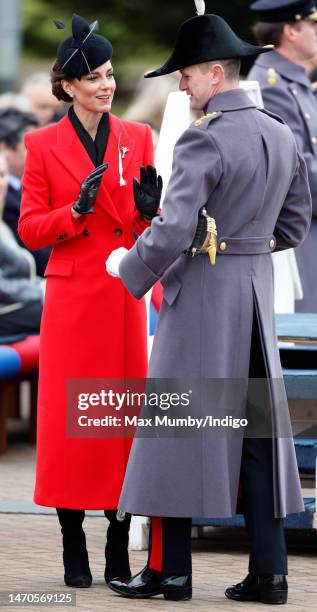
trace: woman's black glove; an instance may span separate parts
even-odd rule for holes
[[[145,168],[141,166],[140,173],[140,184],[135,177],[133,183],[134,198],[136,207],[144,218],[151,221],[156,215],[159,207],[163,185],[162,177],[157,175],[156,169],[153,166],[149,165]]]
[[[81,185],[80,193],[74,205],[73,204],[73,209],[79,214],[91,214],[94,212],[93,207],[103,176],[103,174],[108,167],[108,163],[104,163],[96,168],[95,170],[88,175]]]

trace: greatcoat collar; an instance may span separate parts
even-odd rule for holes
[[[267,54],[260,57],[256,60],[256,65],[268,69],[273,68],[284,78],[289,81],[298,83],[310,89],[311,89],[311,83],[303,67],[289,60],[277,51],[272,51]]]
[[[212,112],[221,112],[230,111],[241,110],[249,108],[255,108],[254,104],[244,90],[239,88],[237,88],[218,94],[209,101],[206,108],[204,109],[206,114]]]

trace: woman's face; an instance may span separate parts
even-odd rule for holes
[[[3,154],[1,154],[0,157],[0,218],[2,218],[2,216],[4,205],[5,198],[7,193],[8,185],[8,170],[6,160]]]
[[[80,107],[84,110],[97,113],[110,112],[116,86],[112,65],[110,59],[109,61],[95,69],[89,74],[83,76],[80,80],[74,79],[71,81],[62,81],[62,85],[65,91],[70,94],[74,101],[74,106]]]

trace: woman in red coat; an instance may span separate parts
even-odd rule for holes
[[[116,86],[111,63],[112,47],[106,39],[94,33],[96,22],[90,26],[80,17],[74,14],[72,24],[73,34],[59,46],[52,74],[53,92],[57,98],[74,102],[68,113],[59,123],[28,133],[25,139],[27,150],[19,231],[24,243],[31,249],[54,246],[46,271],[47,285],[41,329],[37,461],[35,503],[56,508],[62,529],[64,550],[65,581],[68,586],[90,586],[92,580],[82,525],[86,509],[103,509],[110,522],[107,535],[105,578],[107,582],[114,576],[129,577],[128,542],[129,516],[121,523],[116,520],[116,510],[130,448],[130,439],[75,439],[66,437],[66,387],[68,379],[93,378],[139,378],[145,376],[147,365],[145,304],[133,298],[119,282],[105,273],[105,261],[111,252],[121,246],[129,249],[135,241],[134,235],[142,232],[157,211],[136,210],[133,198],[133,177],[139,175],[141,166],[153,163],[153,154],[151,132],[149,126],[123,121],[109,113]]]

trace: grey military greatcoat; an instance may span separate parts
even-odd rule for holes
[[[155,219],[120,264],[120,276],[133,295],[140,299],[159,278],[164,286],[164,300],[160,311],[149,368],[148,376],[154,378],[203,379],[242,379],[248,377],[253,313],[257,316],[267,372],[270,378],[282,378],[276,335],[273,307],[273,277],[271,252],[297,246],[306,237],[311,217],[311,202],[305,163],[297,151],[295,141],[288,127],[268,114],[257,109],[242,90],[236,89],[218,95],[211,100],[206,111],[210,116],[185,130],[175,147],[172,174],[163,205],[163,216]],[[217,517],[231,516],[236,512],[242,444],[242,437],[214,437],[186,438],[138,437],[134,440],[119,506],[126,511],[142,515]],[[292,438],[281,437],[272,441],[274,473],[272,477],[276,516],[281,517],[289,513],[301,511],[303,506]],[[215,266],[211,266],[208,255],[191,258],[182,252],[190,246],[195,233],[198,211],[203,205],[216,220],[218,229],[218,252]],[[288,410],[284,389],[281,397],[276,397],[272,386],[273,419],[283,413],[288,420]],[[210,396],[211,415],[213,400]]]
[[[296,302],[296,312],[317,312],[317,265],[316,261],[317,249],[317,101],[310,82],[303,67],[289,61],[277,52],[273,51],[259,57],[248,75],[248,79],[257,80],[260,84],[265,108],[283,118],[294,134],[298,147],[306,162],[312,198],[313,216],[310,230],[306,239],[296,252],[296,257],[303,287],[304,299]]]

